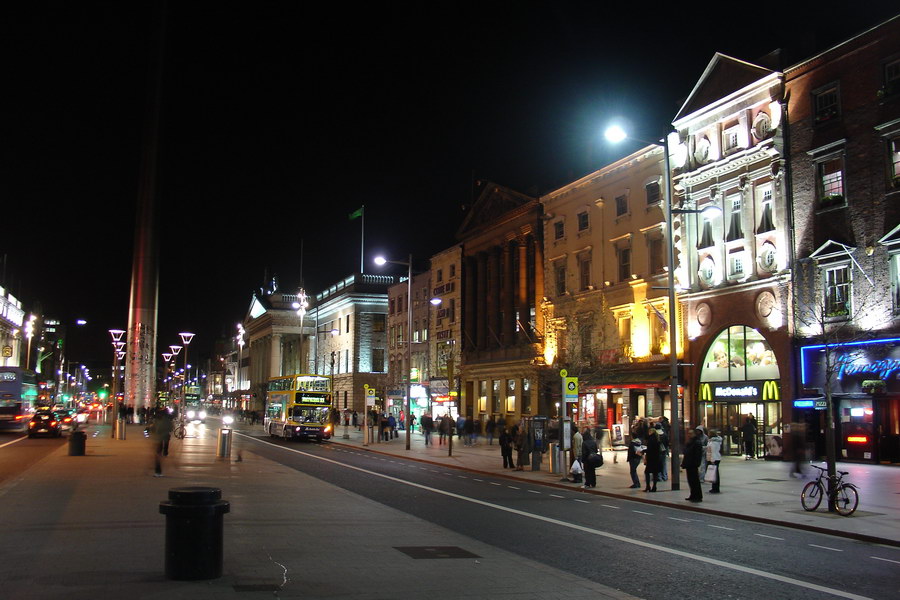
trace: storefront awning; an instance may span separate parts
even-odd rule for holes
[[[612,373],[597,378],[599,382],[592,382],[582,385],[583,391],[588,391],[615,388],[628,389],[653,388],[668,388],[670,384],[668,369],[655,369],[654,370],[624,371]]]

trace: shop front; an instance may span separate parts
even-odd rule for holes
[[[824,438],[827,410],[826,393],[830,391],[834,412],[835,439],[839,458],[871,462],[900,462],[900,338],[881,339],[839,344],[802,346],[800,350],[801,380],[805,395],[815,395],[794,400],[795,420],[805,424],[809,439],[815,446],[817,455],[824,455]]]
[[[745,440],[752,440],[751,451],[753,457],[781,460],[784,452],[782,409],[783,397],[779,366],[769,342],[758,330],[742,325],[726,327],[712,340],[701,366],[697,400],[697,421],[709,430],[719,431],[723,438],[723,454],[737,456],[745,453]]]
[[[580,394],[578,404],[573,407],[573,418],[582,426],[587,426],[609,432],[609,446],[625,445],[629,439],[631,428],[638,418],[658,419],[663,416],[671,418],[671,405],[669,401],[669,391],[668,370],[654,368],[652,369],[623,369],[611,371],[600,378],[598,382],[592,382],[582,385],[584,393]]]

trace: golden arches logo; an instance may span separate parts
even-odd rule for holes
[[[711,402],[713,399],[711,386],[707,383],[703,383],[700,387],[700,402]]]
[[[763,383],[762,401],[766,401],[773,400],[777,401],[780,400],[780,395],[778,383],[776,380],[768,380]]]

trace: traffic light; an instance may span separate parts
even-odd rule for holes
[[[98,396],[101,400],[105,401],[106,400],[108,395],[108,391],[106,389],[102,389],[98,391]]]

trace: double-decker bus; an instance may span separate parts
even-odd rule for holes
[[[320,442],[331,437],[333,428],[329,422],[329,414],[332,403],[332,377],[321,375],[299,374],[269,379],[268,384],[264,425],[269,436],[291,439],[303,438]]]
[[[0,367],[0,430],[24,431],[35,410],[38,397],[38,387],[35,372],[18,367]]]

